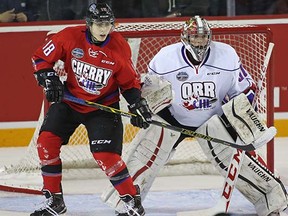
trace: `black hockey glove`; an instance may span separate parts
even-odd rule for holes
[[[138,115],[136,116],[131,117],[130,121],[132,125],[140,128],[144,128],[145,129],[149,127],[149,122],[150,124],[152,120],[152,116],[146,100],[143,98],[141,98],[140,101],[137,102],[128,106],[129,109],[131,113]]]
[[[52,69],[48,70],[42,70],[34,73],[39,85],[43,87],[45,92],[46,98],[49,102],[61,102],[63,98],[64,94],[64,86],[60,80],[59,77],[56,72]]]

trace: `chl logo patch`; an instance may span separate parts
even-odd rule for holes
[[[74,56],[76,58],[82,58],[84,55],[84,51],[82,49],[78,48],[74,48],[72,51],[72,56]]]
[[[186,81],[188,79],[189,75],[185,72],[179,72],[176,76],[177,80],[182,81]]]

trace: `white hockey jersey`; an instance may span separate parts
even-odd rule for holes
[[[224,98],[232,98],[241,93],[248,90],[255,85],[249,73],[244,69],[236,52],[230,45],[223,43],[212,41],[206,58],[200,65],[196,66],[191,63],[187,57],[184,46],[181,42],[164,47],[156,54],[149,64],[148,68],[149,74],[156,74],[172,83],[172,88],[175,94],[171,105],[169,109],[171,113],[180,124],[194,127],[198,127],[208,120],[212,116],[215,114],[221,115],[223,113],[221,108]]]

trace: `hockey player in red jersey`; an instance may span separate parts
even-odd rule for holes
[[[39,85],[43,87],[47,100],[52,103],[44,120],[37,142],[37,148],[40,161],[43,180],[43,193],[47,199],[44,206],[34,212],[30,216],[55,215],[62,214],[66,212],[61,185],[62,173],[62,164],[60,156],[61,146],[68,143],[69,138],[81,122],[87,129],[91,151],[94,158],[109,179],[113,186],[118,191],[120,198],[125,202],[127,209],[122,213],[115,212],[118,215],[144,215],[145,211],[142,205],[138,186],[134,185],[125,163],[120,156],[122,152],[123,126],[120,116],[85,106],[79,105],[63,99],[64,92],[85,100],[92,101],[119,109],[119,94],[121,93],[130,105],[130,112],[142,114],[132,119],[139,126],[146,127],[150,124],[146,123],[151,121],[151,115],[145,99],[141,97],[139,79],[132,65],[130,47],[124,38],[117,32],[113,32],[114,24],[114,14],[108,5],[103,3],[93,3],[88,8],[85,26],[68,27],[53,36],[42,46],[37,49],[32,58],[35,71],[34,73]],[[67,79],[63,85],[57,74],[53,69],[54,63],[61,59],[65,64],[65,70],[67,74]]]

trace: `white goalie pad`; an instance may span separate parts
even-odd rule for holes
[[[255,141],[259,143],[268,143],[276,134],[276,128],[274,127],[267,128],[266,124],[263,119],[261,119],[259,115],[253,108],[250,103],[245,94],[242,93],[231,100],[227,103],[222,106],[223,111],[228,120],[238,134],[240,138],[244,143],[249,144]]]
[[[142,93],[142,97],[146,99],[151,112],[155,114],[163,109],[169,105],[170,105],[173,99],[173,94],[171,84],[169,81],[163,79],[156,75],[154,75],[146,74],[146,75],[142,77],[143,83],[143,85],[141,89]]]
[[[133,180],[135,185],[139,185],[141,191],[140,192],[143,201],[148,192],[151,187],[154,180],[162,167],[167,163],[170,158],[173,146],[177,139],[179,138],[180,134],[179,132],[172,131],[168,129],[153,125],[150,125],[148,129],[141,129],[133,140],[123,154],[123,159],[126,163],[130,174]],[[110,186],[102,193],[101,198],[106,204],[113,208],[117,211],[122,213],[124,208],[122,201],[119,199],[119,195],[112,185]],[[163,119],[157,116],[153,116],[153,119],[159,121],[167,123]]]
[[[254,157],[246,151],[242,164],[238,178],[235,186],[250,202],[254,204],[256,212],[260,216],[266,216],[275,211],[281,211],[287,207],[287,194],[283,185],[279,179]],[[232,148],[224,145],[197,138],[197,139],[202,149],[207,157],[217,169],[223,177],[226,177],[226,173],[230,163],[233,150]],[[220,118],[216,114],[205,123],[201,127],[197,129],[197,132],[221,139],[231,142],[235,142],[230,136]]]

